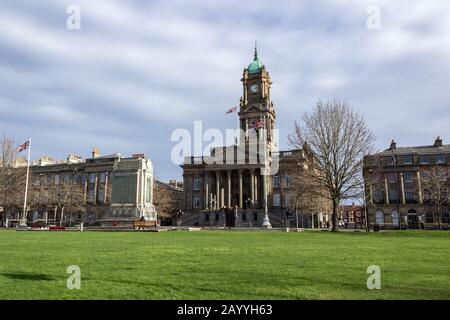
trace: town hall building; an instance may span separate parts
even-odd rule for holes
[[[275,128],[276,113],[271,94],[272,81],[268,71],[259,59],[256,47],[253,60],[244,70],[242,78],[243,91],[238,111],[240,132],[239,137],[234,145],[212,148],[209,155],[197,157],[186,157],[182,166],[184,183],[184,210],[181,225],[207,227],[258,227],[267,228],[292,225],[295,202],[295,195],[292,189],[292,173],[307,160],[308,154],[306,150],[278,151]],[[321,211],[308,215],[309,219],[302,220],[303,227],[318,226],[320,222],[328,220],[329,208],[323,207]]]

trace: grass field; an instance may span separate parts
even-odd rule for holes
[[[293,233],[271,232],[230,232],[224,231],[148,233],[138,232],[30,232],[0,231],[0,299],[450,299],[450,232],[442,232],[341,233],[315,232]],[[67,275],[66,270],[69,265],[78,265],[81,269],[81,290],[70,290],[66,288]],[[366,283],[368,276],[366,270],[369,265],[379,265],[381,269],[381,290],[367,290]]]

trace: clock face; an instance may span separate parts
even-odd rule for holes
[[[250,91],[253,93],[257,93],[259,88],[260,87],[256,84],[252,84],[250,87]]]

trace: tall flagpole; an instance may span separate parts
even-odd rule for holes
[[[27,226],[27,195],[28,191],[29,175],[30,162],[31,146],[31,138],[29,138],[28,143],[28,153],[27,166],[26,179],[25,190],[24,203],[22,221],[20,222],[20,226],[25,227]]]

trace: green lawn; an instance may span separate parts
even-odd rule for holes
[[[0,231],[0,299],[450,299],[450,232],[439,232],[343,233],[336,234],[324,232],[285,233],[279,232],[229,232],[225,231],[145,233],[141,232],[30,232]],[[67,290],[66,285],[67,275],[66,268],[70,265],[78,265],[81,269],[81,290]],[[379,265],[381,269],[381,290],[367,290],[366,283],[368,276],[366,270],[369,265]]]

